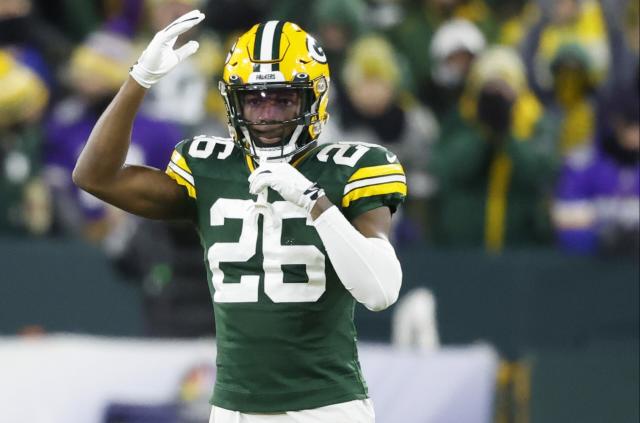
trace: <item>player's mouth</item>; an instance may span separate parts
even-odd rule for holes
[[[259,136],[257,137],[259,141],[265,144],[274,144],[280,141],[281,137],[271,137]]]
[[[283,136],[283,132],[284,132],[282,127],[277,127],[272,129],[259,129],[253,128],[252,131],[255,138],[262,143],[270,145],[275,144],[280,142]]]

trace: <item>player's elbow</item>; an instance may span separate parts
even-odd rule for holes
[[[375,312],[383,311],[389,307],[394,303],[385,298],[382,298],[378,300],[373,300],[363,304],[369,310]]]
[[[76,165],[72,173],[72,180],[75,185],[79,188],[93,195],[99,196],[101,184],[97,183],[95,178],[92,176],[91,172],[82,169],[80,166]]]
[[[397,291],[389,292],[380,292],[380,294],[374,297],[369,299],[365,302],[363,304],[368,310],[376,312],[382,311],[388,308],[396,302],[398,298],[399,294],[399,288]]]
[[[72,173],[72,180],[74,184],[83,190],[90,192],[92,184],[90,179],[86,173],[81,170],[77,164]]]
[[[86,179],[81,170],[80,171],[77,165],[76,165],[72,173],[72,180],[75,185],[82,189],[85,189],[86,183],[87,185]]]
[[[368,310],[376,312],[385,310],[396,302],[399,296],[402,279],[402,271],[399,263],[397,260],[381,273],[381,277],[377,277],[375,282],[379,287],[367,301],[363,303]]]

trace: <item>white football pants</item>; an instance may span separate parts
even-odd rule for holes
[[[375,416],[372,402],[369,398],[364,400],[357,400],[311,409],[281,413],[265,414],[242,413],[237,411],[233,411],[213,406],[209,423],[375,423]]]

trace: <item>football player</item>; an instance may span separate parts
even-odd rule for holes
[[[355,300],[374,311],[388,308],[398,297],[402,276],[400,264],[388,239],[392,214],[407,193],[404,173],[394,154],[379,146],[360,143],[334,143],[318,145],[317,139],[327,118],[329,71],[324,52],[311,36],[293,23],[274,21],[258,24],[238,38],[227,57],[220,89],[227,108],[231,139],[199,136],[178,143],[165,171],[124,164],[132,123],[147,89],[199,47],[193,40],[174,50],[175,39],[205,18],[199,11],[191,11],[157,33],[130,72],[130,76],[94,128],[72,174],[78,186],[108,202],[137,215],[158,219],[192,219],[200,232],[214,305],[217,336],[217,378],[212,400],[211,422],[294,422],[373,423],[374,415],[358,360],[353,319]]]

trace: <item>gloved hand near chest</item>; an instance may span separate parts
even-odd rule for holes
[[[252,194],[257,195],[265,189],[271,188],[280,194],[285,200],[297,205],[310,213],[318,198],[325,195],[324,190],[315,183],[310,181],[296,169],[288,163],[280,162],[276,163],[266,163],[262,164],[250,175],[249,180],[250,185],[249,190]]]

